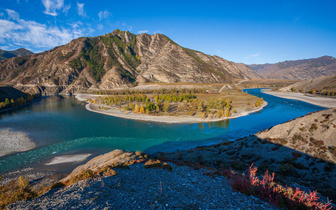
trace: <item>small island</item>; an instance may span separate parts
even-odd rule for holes
[[[76,99],[89,102],[86,106],[87,109],[94,112],[122,118],[146,121],[162,122],[167,123],[189,123],[212,122],[219,121],[244,116],[262,109],[267,103],[263,99],[246,93],[239,89],[233,90],[227,90],[223,92],[209,92],[202,90],[176,90],[172,90],[132,91],[112,92],[109,94],[80,94],[76,95]]]

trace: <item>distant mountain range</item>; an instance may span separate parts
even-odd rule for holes
[[[298,60],[290,61],[286,61],[273,64],[253,64],[248,66],[252,69],[262,77],[266,79],[278,79],[301,80],[307,80],[317,78],[323,76],[327,76],[336,74],[336,58],[328,56],[324,56],[318,58]]]
[[[9,51],[1,50],[0,48],[0,60],[1,60],[7,59],[15,57],[20,57],[28,55],[32,55],[33,53],[28,50],[24,48],[19,48],[21,49],[18,49],[14,51]]]
[[[156,34],[152,35],[144,34],[136,35],[126,31],[115,30],[111,33],[101,36],[91,38],[87,37],[80,38],[73,40],[68,44],[40,53],[27,56],[14,58],[0,61],[0,79],[1,83],[11,85],[20,90],[31,92],[37,91],[48,94],[59,93],[72,93],[78,90],[104,90],[130,87],[148,82],[169,83],[183,82],[184,83],[216,83],[231,82],[235,79],[257,79],[261,77],[244,64],[231,62],[217,56],[211,56],[198,51],[193,50],[182,47],[174,42],[166,36],[162,34]]]

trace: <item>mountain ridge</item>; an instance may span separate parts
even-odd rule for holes
[[[110,33],[96,37],[83,37],[76,39],[65,45],[59,46],[47,51],[40,53],[23,57],[10,59],[0,62],[0,81],[8,85],[12,85],[20,90],[49,94],[62,93],[73,93],[79,90],[102,90],[126,88],[149,82],[170,83],[182,82],[189,83],[217,83],[230,82],[234,79],[251,79],[260,77],[247,66],[243,64],[237,64],[216,56],[207,55],[201,52],[182,47],[174,42],[166,36],[161,34],[156,34],[152,35],[144,34],[135,35],[127,31],[120,31],[118,29]]]
[[[285,61],[272,64],[267,63],[265,64],[252,64],[248,66],[262,77],[266,79],[280,79],[303,80],[307,80],[317,78],[323,76],[328,76],[336,74],[336,58],[329,56],[324,56],[316,58]]]
[[[28,55],[34,54],[34,53],[24,48],[19,48],[19,49],[12,51],[8,51],[0,49],[0,60],[3,60],[15,57],[20,57]]]

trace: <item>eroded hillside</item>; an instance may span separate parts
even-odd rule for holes
[[[46,94],[63,93],[71,93],[81,90],[105,90],[132,87],[132,86],[149,82],[172,83],[178,82],[195,83],[213,83],[230,82],[234,79],[251,79],[260,77],[247,66],[243,64],[237,64],[226,60],[217,56],[212,56],[196,51],[181,47],[166,36],[161,34],[150,35],[146,34],[135,35],[126,31],[115,30],[111,33],[99,37],[81,38],[72,41],[66,45],[57,47],[51,50],[28,56],[10,59],[0,62],[0,78],[2,84],[12,85],[18,89],[30,92],[41,92]]]

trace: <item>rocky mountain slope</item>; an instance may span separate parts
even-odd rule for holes
[[[244,170],[253,163],[262,174],[266,170],[274,172],[276,177],[285,183],[297,187],[304,188],[308,187],[308,190],[316,190],[332,200],[336,200],[336,143],[335,139],[336,133],[336,109],[327,109],[301,117],[273,127],[267,130],[248,137],[211,146],[205,146],[185,151],[178,151],[171,153],[157,153],[156,158],[184,161],[196,161],[202,164],[220,169],[223,166],[232,168],[238,171]]]
[[[8,206],[9,209],[219,209],[223,208],[228,209],[277,209],[269,204],[256,198],[248,196],[233,190],[224,176],[213,178],[205,174],[210,170],[196,170],[187,166],[181,166],[169,163],[169,168],[159,167],[157,161],[148,160],[146,163],[142,162],[136,163],[136,160],[142,160],[135,153],[116,150],[111,152],[97,157],[85,164],[75,169],[73,173],[65,179],[75,178],[75,183],[69,186],[52,190],[40,197],[32,200],[20,201]],[[82,178],[89,178],[93,172],[98,172],[100,175],[91,179],[79,181]],[[83,171],[86,177],[81,177],[77,174],[83,174]],[[137,164],[128,164],[132,161]]]
[[[291,61],[286,61],[273,64],[253,64],[248,66],[257,73],[264,78],[273,79],[278,79],[301,80],[307,80],[312,79],[323,76],[327,76],[336,74],[336,59],[332,57],[328,56],[325,56],[317,58],[311,59],[307,59]]]
[[[21,90],[51,94],[56,93],[72,93],[78,90],[105,90],[110,89],[125,88],[148,82],[173,83],[179,82],[190,83],[216,83],[229,82],[233,79],[244,79],[261,78],[247,66],[243,64],[237,64],[226,60],[217,56],[212,56],[193,50],[181,47],[164,35],[160,34],[149,35],[145,34],[135,35],[126,31],[115,30],[111,33],[97,37],[78,38],[63,46],[60,46],[48,51],[28,56],[9,59],[0,62],[0,80]]]
[[[336,75],[331,75],[333,76],[325,76],[309,80],[298,82],[283,88],[281,88],[281,91],[289,91],[294,90],[304,92],[311,92],[314,90],[320,94],[327,93],[329,93],[325,95],[332,95],[332,96],[336,95]]]
[[[18,49],[14,51],[9,51],[1,50],[0,48],[0,60],[1,60],[7,59],[15,57],[20,57],[28,55],[32,55],[33,53],[28,50],[24,48],[19,48],[21,49]]]

